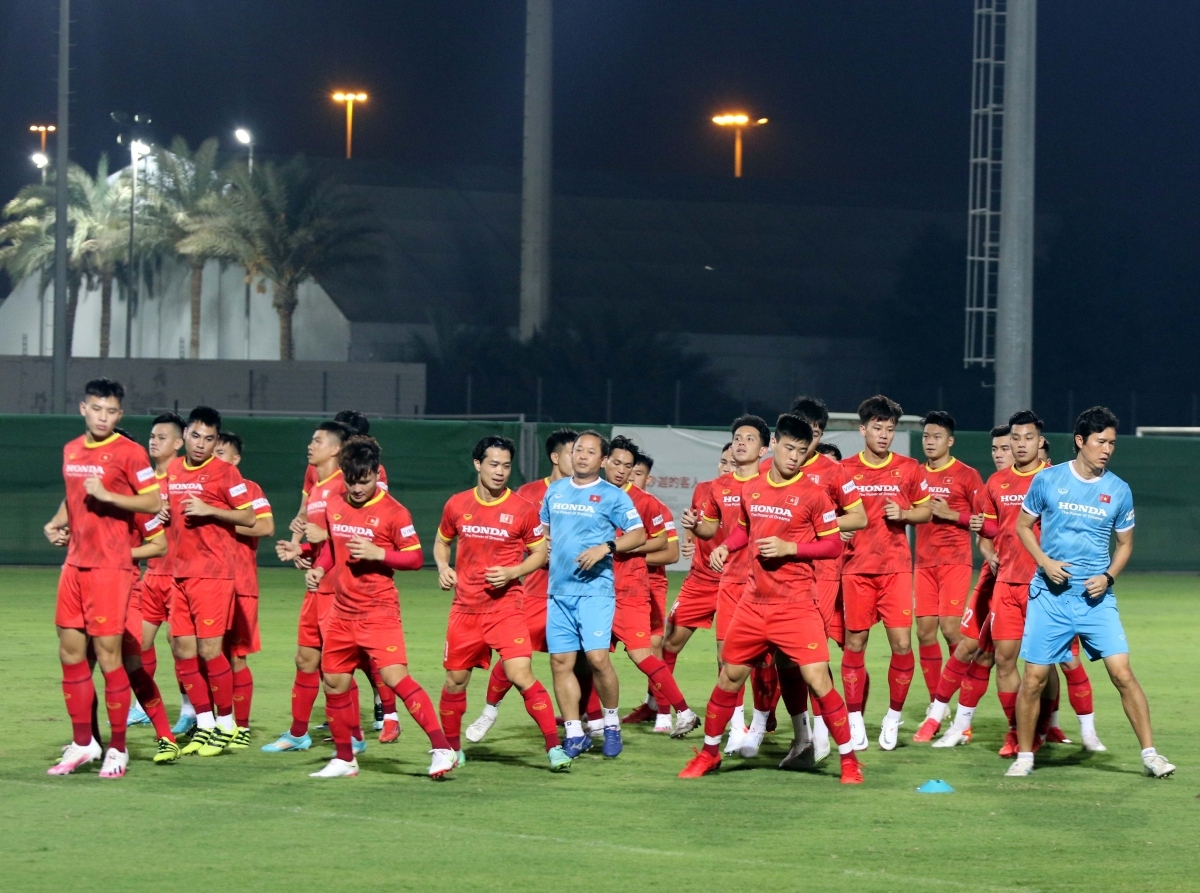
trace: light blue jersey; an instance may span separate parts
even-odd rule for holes
[[[548,589],[550,596],[600,596],[615,599],[612,557],[607,557],[587,571],[580,570],[576,563],[577,556],[587,549],[614,539],[618,528],[626,532],[644,526],[631,498],[621,489],[601,479],[587,485],[579,486],[570,478],[564,478],[549,484],[541,509],[541,521],[548,526],[551,545]]]

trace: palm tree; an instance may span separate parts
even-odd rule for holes
[[[205,200],[203,214],[193,216],[189,224],[190,235],[179,243],[180,253],[226,258],[243,264],[251,277],[261,276],[273,283],[273,305],[280,318],[280,359],[294,360],[293,320],[300,285],[341,265],[376,257],[379,227],[369,209],[330,178],[314,172],[302,157],[297,157],[283,164],[264,163],[251,172],[239,165],[230,171],[230,188]]]
[[[226,187],[226,181],[217,168],[218,140],[210,138],[201,143],[193,153],[184,137],[176,136],[168,150],[158,150],[155,154],[157,173],[154,178],[154,192],[149,207],[146,238],[161,251],[178,251],[186,256],[190,269],[190,333],[189,356],[195,360],[200,354],[201,301],[204,267],[207,261],[219,256],[203,249],[181,250],[179,245],[193,230],[193,223],[204,207]]]
[[[99,351],[101,357],[108,357],[110,352],[113,284],[116,277],[118,264],[125,260],[129,229],[128,209],[130,190],[127,176],[110,182],[108,178],[108,161],[106,155],[101,154],[95,179],[84,175],[80,182],[82,201],[76,224],[86,238],[80,246],[87,276],[98,278],[101,286],[101,311]]]

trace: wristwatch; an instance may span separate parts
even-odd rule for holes
[[[1115,582],[1114,577],[1106,571],[1102,574],[1106,577],[1109,587],[1113,586]]]
[[[615,540],[607,541],[605,545],[608,547],[610,555],[615,555],[617,551],[616,544]]]

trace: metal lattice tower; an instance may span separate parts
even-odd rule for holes
[[[1000,246],[1002,149],[1006,0],[975,0],[974,17],[969,200],[964,355],[964,367],[993,365],[995,358],[995,330]]]

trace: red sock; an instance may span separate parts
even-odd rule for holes
[[[963,683],[964,677],[968,670],[970,665],[958,659],[956,655],[952,652],[943,669],[938,683],[934,699],[948,704]]]
[[[360,690],[355,679],[352,676],[349,689],[354,705],[354,721],[351,727],[352,737],[360,741],[366,739],[361,725],[361,711],[360,707],[361,699]]]
[[[351,737],[351,726],[357,722],[354,695],[349,691],[335,694],[326,692],[326,709],[331,734],[334,740],[336,758],[348,762],[354,759]]]
[[[914,657],[911,652],[901,655],[893,653],[889,665],[888,675],[889,691],[889,703],[890,709],[898,711],[902,710],[911,684],[915,663]]]
[[[919,646],[919,656],[921,668],[931,701],[935,699],[939,688],[939,684],[942,673],[942,662],[943,654],[939,643]]]
[[[865,661],[865,652],[857,652],[848,650],[843,653],[841,672],[846,705],[849,712],[862,713],[865,701],[865,684],[866,680]]]
[[[652,692],[658,704],[658,713],[669,712],[671,706],[678,711],[688,710],[687,703],[665,662],[652,655],[647,657],[637,664],[637,668],[648,677]]]
[[[863,673],[863,686],[862,703],[863,711],[865,712],[867,703],[869,699],[870,687],[870,676],[864,665]],[[864,653],[864,661],[865,659],[865,651]]]
[[[457,693],[452,693],[443,689],[440,698],[439,711],[442,728],[451,749],[457,751],[461,749],[461,734],[462,720],[467,708],[467,694],[465,690]]]
[[[973,708],[977,706],[987,689],[991,671],[991,667],[975,663],[971,663],[962,682],[959,697],[960,706]]]
[[[423,688],[410,676],[405,676],[394,687],[395,692],[413,718],[427,734],[433,749],[451,749],[444,733],[438,724],[436,711],[432,701]]]
[[[756,667],[751,670],[751,685],[754,710],[761,712],[768,713],[773,710],[778,701],[779,695],[779,685],[778,674],[775,664],[771,664],[764,667]]]
[[[157,665],[157,654],[154,645],[142,651],[141,655],[142,667],[152,680],[155,676]]]
[[[497,659],[491,670],[488,681],[486,699],[486,703],[493,706],[497,706],[514,685],[507,677],[502,660]]]
[[[145,669],[143,666],[128,673],[129,682],[139,702],[151,721],[157,738],[166,738],[171,741],[175,740],[159,689]]]
[[[1081,665],[1073,669],[1068,669],[1064,671],[1068,688],[1068,696],[1072,707],[1077,715],[1087,715],[1094,712],[1092,687],[1084,667]]]
[[[827,727],[834,742],[840,746],[848,744],[851,738],[847,708],[842,698],[835,689],[831,689],[826,695],[814,699],[814,703],[819,702],[822,716],[824,716]]]
[[[797,716],[807,711],[808,687],[798,666],[790,665],[778,666],[778,680],[782,699],[789,716]]]
[[[545,746],[547,750],[560,745],[560,739],[554,717],[554,712],[549,694],[541,682],[535,680],[534,684],[521,693],[527,711],[537,724],[544,738]]]
[[[397,708],[395,693],[384,683],[381,676],[378,668],[372,663],[370,667],[371,671],[371,675],[374,685],[375,692],[378,696],[383,713],[387,715],[395,713]]]
[[[227,716],[232,714],[233,708],[233,673],[229,662],[224,654],[219,654],[217,657],[204,661],[216,716]]]
[[[294,681],[292,692],[292,725],[289,732],[293,737],[301,737],[307,734],[312,712],[320,687],[320,672],[307,673],[297,670]]]
[[[210,698],[208,686],[200,672],[200,659],[196,657],[176,660],[176,673],[183,691],[188,697],[197,713],[206,713],[212,711],[212,703]]]
[[[704,723],[705,743],[702,750],[714,756],[719,756],[719,741],[731,719],[741,697],[741,692],[726,692],[718,686],[713,689],[708,704]],[[708,738],[716,739],[718,743],[710,744]]]
[[[74,743],[80,746],[87,746],[93,738],[92,712],[96,703],[95,690],[92,678],[92,671],[86,660],[77,664],[62,664],[62,688],[67,711],[72,723],[73,737]]]
[[[1010,730],[1016,730],[1016,717],[1015,715],[1018,692],[1012,692],[998,691],[998,697],[1004,713],[1008,721]]]
[[[233,704],[235,723],[239,728],[250,728],[250,717],[253,694],[253,678],[250,667],[246,666],[233,673],[232,680]]]
[[[593,685],[589,690],[586,706],[585,717],[588,721],[592,721],[601,719],[603,715],[602,706],[599,696]]]
[[[110,747],[122,752],[126,750],[127,721],[132,698],[132,693],[128,676],[122,665],[113,670],[104,673],[105,687],[105,700],[111,731]]]

